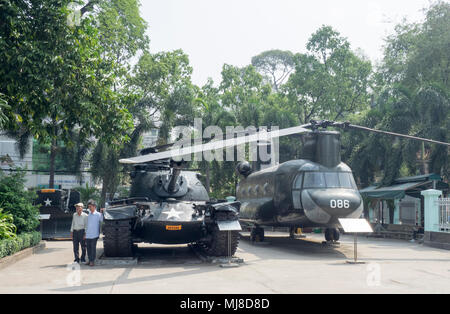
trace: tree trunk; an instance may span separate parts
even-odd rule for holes
[[[54,137],[54,139],[52,139],[52,142],[50,150],[50,161],[49,188],[54,188],[55,170],[55,163],[57,148],[57,141]]]
[[[424,175],[429,174],[429,160],[427,160],[427,156],[425,150],[425,143],[422,142],[421,151],[420,169],[421,174]]]
[[[210,192],[210,167],[208,161],[206,164],[206,176],[205,185],[208,195]]]
[[[102,208],[105,207],[106,197],[107,190],[105,182],[106,178],[103,178],[102,187],[101,196],[101,200],[99,205],[100,207],[98,208]]]

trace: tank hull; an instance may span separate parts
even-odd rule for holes
[[[47,240],[56,239],[70,239],[71,235],[70,228],[71,230],[72,218],[76,208],[73,205],[80,202],[80,193],[76,191],[70,190],[46,189],[37,191],[37,197],[34,203],[35,205],[39,206],[39,211],[41,216],[40,229],[43,239]]]
[[[111,257],[116,256],[131,256],[133,244],[144,243],[171,245],[197,243],[212,255],[222,256],[235,253],[238,243],[239,232],[241,228],[238,221],[239,203],[219,203],[215,204],[203,202],[191,202],[181,201],[159,202],[138,201],[124,199],[123,204],[107,207],[105,211],[104,243],[106,255]]]
[[[149,243],[168,244],[186,244],[200,241],[206,234],[201,221],[188,221],[170,222],[147,220],[142,223],[142,227],[137,232],[139,235],[139,240]]]

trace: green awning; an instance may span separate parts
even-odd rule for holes
[[[420,176],[407,177],[399,178],[394,180],[394,184],[398,184],[409,183],[417,182],[436,181],[442,181],[442,179],[440,175],[432,173],[433,174],[419,175]]]
[[[416,198],[420,198],[420,192],[424,190],[433,188],[444,191],[449,191],[449,186],[447,183],[443,182],[441,177],[436,174],[426,174],[417,176],[400,178],[396,179],[391,186],[380,186],[378,185],[370,186],[364,189],[360,190],[360,194],[364,197],[374,199],[401,199],[408,195]]]
[[[375,199],[401,199],[405,197],[407,190],[414,190],[418,187],[426,183],[423,182],[410,182],[412,183],[407,183],[394,185],[385,187],[370,186],[362,190],[360,190],[360,194],[365,197]]]

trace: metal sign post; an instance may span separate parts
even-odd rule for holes
[[[371,226],[366,219],[339,219],[339,221],[342,227],[346,233],[353,233],[354,235],[354,261],[347,261],[347,263],[352,264],[364,264],[364,262],[358,262],[357,257],[357,237],[358,233],[373,233],[372,227]]]
[[[43,220],[49,220],[51,215],[49,214],[41,214],[39,215],[40,225],[40,230],[42,236],[43,233]]]
[[[359,263],[357,261],[357,233],[354,233],[354,262],[355,264]]]

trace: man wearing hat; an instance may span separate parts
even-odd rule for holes
[[[84,205],[83,203],[79,203],[75,205],[76,211],[73,216],[71,228],[71,236],[73,243],[73,250],[75,258],[74,262],[78,263],[80,262],[79,253],[79,246],[81,245],[82,254],[81,255],[81,262],[85,262],[86,250],[85,231],[87,227],[87,221],[88,215],[83,212]]]
[[[94,200],[89,200],[88,203],[89,214],[87,218],[86,240],[87,246],[87,251],[89,262],[85,264],[93,267],[96,257],[96,249],[97,241],[100,235],[100,226],[103,220],[103,208],[100,213],[96,210],[98,206]]]

